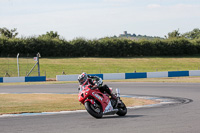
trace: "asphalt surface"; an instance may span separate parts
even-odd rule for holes
[[[98,133],[102,132],[111,133],[122,133],[120,132],[129,133],[196,133],[200,132],[200,84],[196,83],[116,83],[112,82],[106,84],[114,88],[120,88],[121,94],[128,95],[143,95],[160,96],[178,98],[185,98],[190,99],[190,102],[185,103],[168,105],[157,107],[146,108],[136,109],[129,109],[127,115],[124,117],[118,117],[117,115],[105,116],[101,119],[96,119],[92,117],[86,112],[77,113],[61,114],[50,115],[30,116],[10,117],[0,118],[0,132],[3,133],[80,133],[91,132]],[[77,84],[58,84],[56,85],[46,85],[12,86],[0,86],[0,93],[77,93]]]

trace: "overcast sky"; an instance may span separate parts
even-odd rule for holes
[[[109,36],[119,35],[125,31],[132,34],[134,33],[144,35],[164,37],[169,32],[179,29],[180,33],[184,33],[192,30],[195,28],[200,28],[200,0],[0,0],[0,28],[5,27],[10,28],[8,29],[16,28],[19,33],[18,37],[25,36],[36,36],[44,34],[48,31],[57,31],[59,35],[69,40],[79,37],[83,37],[89,39],[94,39]]]

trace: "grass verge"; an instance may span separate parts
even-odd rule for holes
[[[29,113],[48,112],[65,111],[78,110],[82,110],[86,108],[78,101],[78,97],[77,95],[67,94],[0,94],[0,114],[10,114]],[[156,101],[140,99],[130,98],[123,98],[122,96],[122,99],[126,105],[127,106],[136,106],[141,105],[154,104],[155,102]]]
[[[46,73],[47,78],[54,78],[57,76],[55,75],[60,75],[64,72],[66,74],[79,74],[83,71],[84,71],[91,74],[92,73],[127,73],[136,71],[139,72],[145,72],[166,71],[197,70],[200,66],[200,58],[198,57],[139,57],[135,58],[42,58],[40,59],[40,63],[41,75],[45,75],[45,71]],[[17,66],[17,62],[16,58],[0,58],[0,77],[4,77],[6,72],[11,76],[13,77],[18,75]],[[24,76],[29,72],[36,62],[34,62],[33,58],[19,58],[19,60],[20,76]],[[37,67],[32,74],[29,76],[36,76],[37,74]]]

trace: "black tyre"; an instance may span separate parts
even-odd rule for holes
[[[102,108],[100,104],[96,104],[96,106],[95,106],[89,102],[86,102],[85,105],[85,107],[88,113],[94,117],[97,118],[102,118],[103,114]]]
[[[122,105],[119,107],[118,108],[119,110],[116,114],[120,116],[125,116],[127,114],[127,110],[126,106],[122,101]]]

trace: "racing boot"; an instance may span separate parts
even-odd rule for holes
[[[116,106],[117,108],[117,98],[114,94],[110,93],[109,95],[111,96],[109,97],[112,105],[114,109]]]
[[[117,98],[115,94],[111,93],[111,98],[115,99],[116,101],[117,99]]]
[[[111,100],[112,98],[115,102],[114,106],[113,107],[115,108],[120,107],[122,103],[119,96],[118,98],[115,94],[111,93]]]

